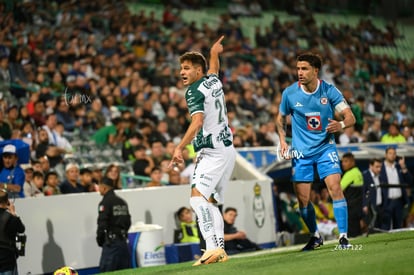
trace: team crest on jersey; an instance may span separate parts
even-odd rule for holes
[[[321,104],[326,105],[328,103],[328,99],[326,97],[322,97],[320,100]]]
[[[321,131],[322,129],[321,117],[319,116],[306,116],[307,126],[308,130],[313,131]]]

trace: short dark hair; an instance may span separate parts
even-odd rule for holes
[[[354,160],[355,158],[352,152],[347,152],[343,154],[342,158],[345,158]]]
[[[227,207],[224,211],[224,213],[226,213],[230,211],[233,211],[237,213],[237,209],[234,207]]]
[[[377,162],[381,163],[382,162],[381,159],[377,158],[373,158],[369,160],[369,165],[374,165],[375,162]]]
[[[191,210],[187,207],[183,206],[184,207],[181,207],[177,210],[176,215],[178,218],[181,218],[181,216],[185,210],[188,210],[186,209]]]
[[[394,146],[388,146],[385,151],[385,153],[388,153],[389,150],[395,150],[396,152],[396,147]]]
[[[92,174],[92,170],[91,170],[88,168],[83,168],[81,169],[80,170],[80,175],[86,174],[87,173]]]
[[[59,178],[59,176],[57,172],[55,171],[49,171],[45,176],[45,182],[48,182],[46,181],[50,178],[49,177],[54,175],[55,176],[58,178]]]
[[[297,57],[297,61],[303,61],[308,62],[311,66],[320,70],[322,66],[322,59],[320,55],[312,53],[306,53],[302,54]]]
[[[33,174],[33,178],[43,178],[44,180],[44,174],[42,172],[38,171],[34,171]]]
[[[205,58],[201,53],[193,51],[189,51],[191,52],[187,52],[182,55],[181,55],[179,59],[180,63],[183,63],[184,61],[188,61],[192,63],[193,65],[197,65],[201,66],[203,74],[205,74],[207,71],[207,63]]]

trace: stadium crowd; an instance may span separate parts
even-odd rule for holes
[[[185,21],[178,10],[166,5],[162,18],[157,18],[154,12],[131,13],[126,1],[99,0],[93,1],[0,1],[0,140],[21,139],[30,145],[32,161],[26,170],[42,171],[46,186],[52,177],[52,185],[45,194],[57,194],[55,175],[61,182],[68,181],[68,174],[75,170],[74,182],[81,186],[81,175],[91,175],[92,181],[86,178],[85,186],[72,189],[96,191],[90,184],[99,182],[99,172],[111,163],[125,171],[149,178],[153,171],[162,172],[157,184],[187,184],[190,179],[179,175],[178,171],[166,168],[164,160],[169,159],[176,143],[187,128],[189,121],[179,70],[178,57],[187,50],[198,50],[207,56],[209,44],[221,34],[225,34],[221,73],[225,89],[228,113],[236,147],[275,146],[278,142],[274,121],[283,89],[296,80],[295,58],[299,52],[310,51],[320,53],[325,60],[321,78],[339,87],[352,107],[358,123],[338,137],[338,143],[345,144],[355,142],[412,142],[414,133],[414,60],[408,61],[371,54],[369,48],[373,45],[392,46],[400,34],[395,24],[390,23],[383,29],[375,26],[369,18],[362,19],[357,26],[323,24],[320,28],[308,9],[297,13],[297,20],[281,22],[276,15],[270,26],[257,26],[254,41],[245,34],[239,20],[240,16],[261,16],[257,13],[234,16],[233,10],[214,15],[221,20],[217,28]],[[193,165],[194,154],[190,146],[186,152],[187,166]],[[305,49],[299,45],[299,39],[305,39],[309,46]],[[255,11],[260,10],[260,1],[255,3]],[[96,165],[99,161],[107,163],[105,167]],[[123,188],[117,175],[117,188]],[[77,162],[77,166],[66,164]]]

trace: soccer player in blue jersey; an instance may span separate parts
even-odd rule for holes
[[[229,127],[222,83],[218,77],[219,69],[219,54],[224,50],[221,42],[225,36],[221,36],[212,46],[210,50],[209,68],[207,72],[207,63],[203,55],[198,52],[186,52],[180,58],[181,69],[180,73],[184,85],[188,86],[185,97],[191,118],[191,122],[182,139],[175,149],[169,167],[183,162],[182,151],[186,145],[192,143],[197,154],[197,161],[192,180],[190,204],[197,215],[197,220],[202,236],[206,243],[206,250],[203,255],[194,265],[207,264],[217,262],[223,262],[227,260],[227,255],[224,249],[224,226],[223,217],[216,203],[223,203],[223,195],[235,165],[236,153],[233,144],[233,137]]]
[[[318,54],[306,53],[298,56],[297,61],[297,69],[298,81],[286,88],[283,92],[278,115],[276,120],[278,132],[280,139],[280,154],[286,159],[292,159],[292,180],[294,184],[294,189],[298,198],[301,216],[306,224],[312,236],[302,251],[306,251],[315,249],[323,245],[323,240],[318,231],[314,209],[310,199],[311,184],[314,179],[314,168],[316,167],[320,178],[326,185],[333,202],[334,213],[340,235],[339,242],[342,248],[346,248],[350,245],[347,237],[348,223],[348,215],[347,204],[340,185],[342,171],[333,133],[341,131],[345,128],[354,125],[355,119],[350,107],[346,102],[341,92],[335,86],[317,78],[322,65],[322,59]],[[291,115],[292,137],[291,149],[286,141],[286,120],[288,115]]]

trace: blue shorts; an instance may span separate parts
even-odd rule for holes
[[[292,182],[314,182],[314,167],[316,167],[320,178],[322,180],[329,175],[338,173],[342,174],[340,159],[337,151],[335,147],[331,147],[326,150],[325,151],[313,156],[305,158],[292,158]]]

